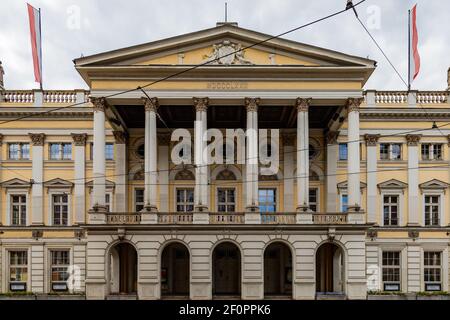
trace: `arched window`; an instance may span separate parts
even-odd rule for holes
[[[184,169],[180,171],[175,175],[175,180],[195,180],[195,176],[194,175],[190,170]]]
[[[226,169],[224,170],[223,170],[217,175],[216,180],[236,180],[236,178],[235,174],[231,171],[227,169]]]

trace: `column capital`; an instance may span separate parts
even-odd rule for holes
[[[335,131],[328,131],[326,135],[326,143],[329,144],[335,144],[337,143],[337,139],[340,133],[341,132]]]
[[[260,99],[259,97],[249,98],[251,97],[246,97],[244,100],[244,102],[246,107],[246,111],[249,112],[256,112],[258,111],[258,107],[260,103]]]
[[[365,133],[364,138],[366,142],[366,146],[376,146],[378,141],[380,137],[380,135],[378,134],[366,134]]]
[[[300,97],[296,99],[296,103],[295,105],[297,109],[298,112],[308,112],[309,107],[312,100],[312,98],[300,98]]]
[[[87,138],[87,134],[83,133],[79,134],[73,133],[71,133],[71,135],[73,139],[75,146],[85,146]]]
[[[45,135],[44,133],[32,134],[34,133],[29,133],[30,138],[33,146],[42,146],[44,145]]]
[[[417,146],[419,143],[422,135],[406,135],[407,145],[410,146]]]
[[[93,107],[94,111],[98,111],[103,112],[105,111],[107,105],[106,98],[102,97],[90,97],[90,100],[93,105]]]
[[[350,112],[354,111],[359,112],[360,110],[360,106],[361,104],[364,100],[364,98],[348,98],[347,101],[346,105],[349,113]]]
[[[128,136],[126,132],[120,131],[113,131],[113,134],[115,139],[115,143],[118,144],[126,144],[127,142]]]
[[[157,97],[147,98],[149,97],[142,97],[142,100],[144,103],[145,112],[150,111],[156,112],[159,106],[159,102]]]
[[[205,111],[206,113],[209,103],[209,98],[207,97],[198,98],[200,97],[194,97],[193,99],[193,103],[195,107],[196,111],[203,112],[201,111]]]
[[[288,132],[290,133],[283,133],[282,136],[283,145],[286,146],[295,146],[296,138],[296,133],[292,132]]]

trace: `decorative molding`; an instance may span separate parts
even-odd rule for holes
[[[421,135],[406,135],[407,145],[410,146],[418,146],[419,143],[421,138]]]
[[[37,240],[38,240],[38,239],[43,237],[43,230],[32,230],[32,237]]]
[[[85,238],[86,234],[85,230],[75,230],[74,233],[74,237],[80,240],[83,238]]]
[[[326,143],[330,145],[336,144],[337,142],[338,137],[340,133],[339,131],[328,131],[326,135]]]
[[[349,113],[355,111],[355,112],[359,112],[360,110],[360,106],[364,100],[364,98],[348,98],[347,103],[347,108]]]
[[[312,98],[300,98],[300,97],[296,99],[296,103],[295,105],[297,109],[297,112],[308,112],[310,104],[312,100]]]
[[[151,111],[156,113],[159,106],[159,101],[157,97],[153,97],[149,98],[147,97],[142,97],[142,101],[144,102],[144,106],[145,112]]]
[[[93,105],[93,109],[95,113],[95,111],[104,112],[107,106],[107,103],[106,98],[102,97],[90,97],[90,100]]]
[[[43,146],[44,144],[45,139],[45,135],[44,133],[32,134],[34,133],[29,133],[31,140],[33,146]]]
[[[161,146],[169,146],[171,141],[171,134],[169,133],[159,133],[157,136],[158,145]]]
[[[193,99],[193,103],[197,112],[206,112],[209,104],[209,98],[207,97],[198,98],[200,97],[194,97]]]
[[[373,230],[369,230],[367,233],[367,237],[371,238],[371,240],[373,240],[378,237],[378,231]]]
[[[418,232],[420,231],[415,230],[411,230],[409,231],[408,232],[408,237],[414,239],[414,240],[418,238],[419,238],[420,233]]]
[[[365,133],[364,138],[366,142],[366,146],[376,146],[378,141],[380,137],[380,134],[366,134]]]
[[[246,107],[246,111],[249,112],[256,112],[258,111],[258,107],[261,99],[259,97],[249,98],[251,97],[247,97],[245,98],[244,99],[244,103]]]
[[[394,179],[391,179],[384,182],[378,184],[377,187],[381,190],[393,190],[391,189],[398,190],[402,190],[406,188],[407,188],[408,184],[398,180]]]
[[[120,131],[113,131],[113,133],[116,145],[117,144],[126,144],[128,139],[128,134],[126,132]]]
[[[115,183],[109,180],[105,180],[105,187],[107,190],[110,189],[114,189],[115,185]],[[93,188],[94,184],[93,180],[86,182],[85,186],[91,189]]]
[[[346,180],[337,184],[337,187],[340,192],[348,189],[348,184],[347,180]],[[367,184],[366,183],[361,181],[360,183],[360,187],[361,193],[367,186]]]
[[[282,133],[282,141],[284,146],[295,146],[296,142],[296,137],[297,139],[296,133],[292,132],[288,132],[290,133]]]
[[[8,180],[1,183],[1,186],[6,189],[9,188],[30,188],[31,186],[31,181],[26,181],[21,179],[15,178]]]
[[[225,40],[220,43],[212,45],[212,51],[209,55],[205,55],[204,58],[205,59],[203,63],[207,63],[213,65],[253,65],[253,63],[245,58],[245,52],[242,48],[242,44],[230,42],[229,40]]]
[[[450,185],[450,184],[440,180],[436,179],[433,179],[426,182],[419,184],[419,188],[423,191],[422,192],[426,190],[438,190],[445,191]]]
[[[52,179],[43,183],[43,186],[47,188],[69,188],[69,189],[73,187],[74,183],[71,182],[60,178],[55,178],[53,179]]]
[[[79,134],[71,133],[71,135],[73,139],[75,146],[85,146],[86,144],[87,138],[87,134],[83,133]]]

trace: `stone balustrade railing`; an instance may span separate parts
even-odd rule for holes
[[[423,91],[417,93],[417,103],[424,104],[435,104],[446,103],[448,100],[449,92],[447,91]]]
[[[5,90],[0,92],[0,103],[28,104],[32,104],[35,106],[40,106],[43,104],[67,104],[84,103],[89,101],[88,96],[89,92],[85,90],[46,90],[42,91],[38,90]]]
[[[448,91],[380,91],[369,90],[365,92],[365,101],[368,106],[383,105],[398,105],[402,104],[405,105],[438,104],[442,104],[447,103],[450,92]]]
[[[140,224],[141,220],[141,216],[140,214],[132,213],[107,213],[106,216],[106,220],[107,224],[119,225],[124,224]]]
[[[190,213],[162,213],[158,214],[158,223],[161,224],[192,224],[193,220],[193,215]]]
[[[261,223],[264,224],[295,224],[296,222],[296,213],[261,213]]]
[[[212,224],[244,224],[245,222],[245,214],[243,213],[239,213],[233,212],[235,213],[210,213],[209,216],[209,223]]]
[[[312,215],[313,220],[313,224],[346,224],[348,221],[348,214],[344,213],[316,213]]]

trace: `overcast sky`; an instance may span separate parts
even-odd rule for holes
[[[31,4],[42,9],[43,55],[43,69],[44,89],[88,88],[73,67],[73,59],[78,57],[152,41],[215,26],[216,22],[224,20],[224,0],[32,0],[28,0]],[[407,70],[407,10],[418,2],[419,50],[422,64],[421,71],[413,86],[417,89],[443,90],[447,88],[447,70],[450,65],[450,0],[368,0],[358,8],[360,16],[402,75],[406,78]],[[404,85],[358,23],[351,11],[342,15],[286,35],[288,39],[377,60],[379,66],[367,84],[366,89],[404,90]],[[228,21],[237,21],[241,27],[275,35],[341,9],[345,6],[346,0],[228,0]],[[34,81],[26,1],[20,0],[0,0],[0,58],[5,70],[5,85],[7,89],[29,89],[39,87]]]

